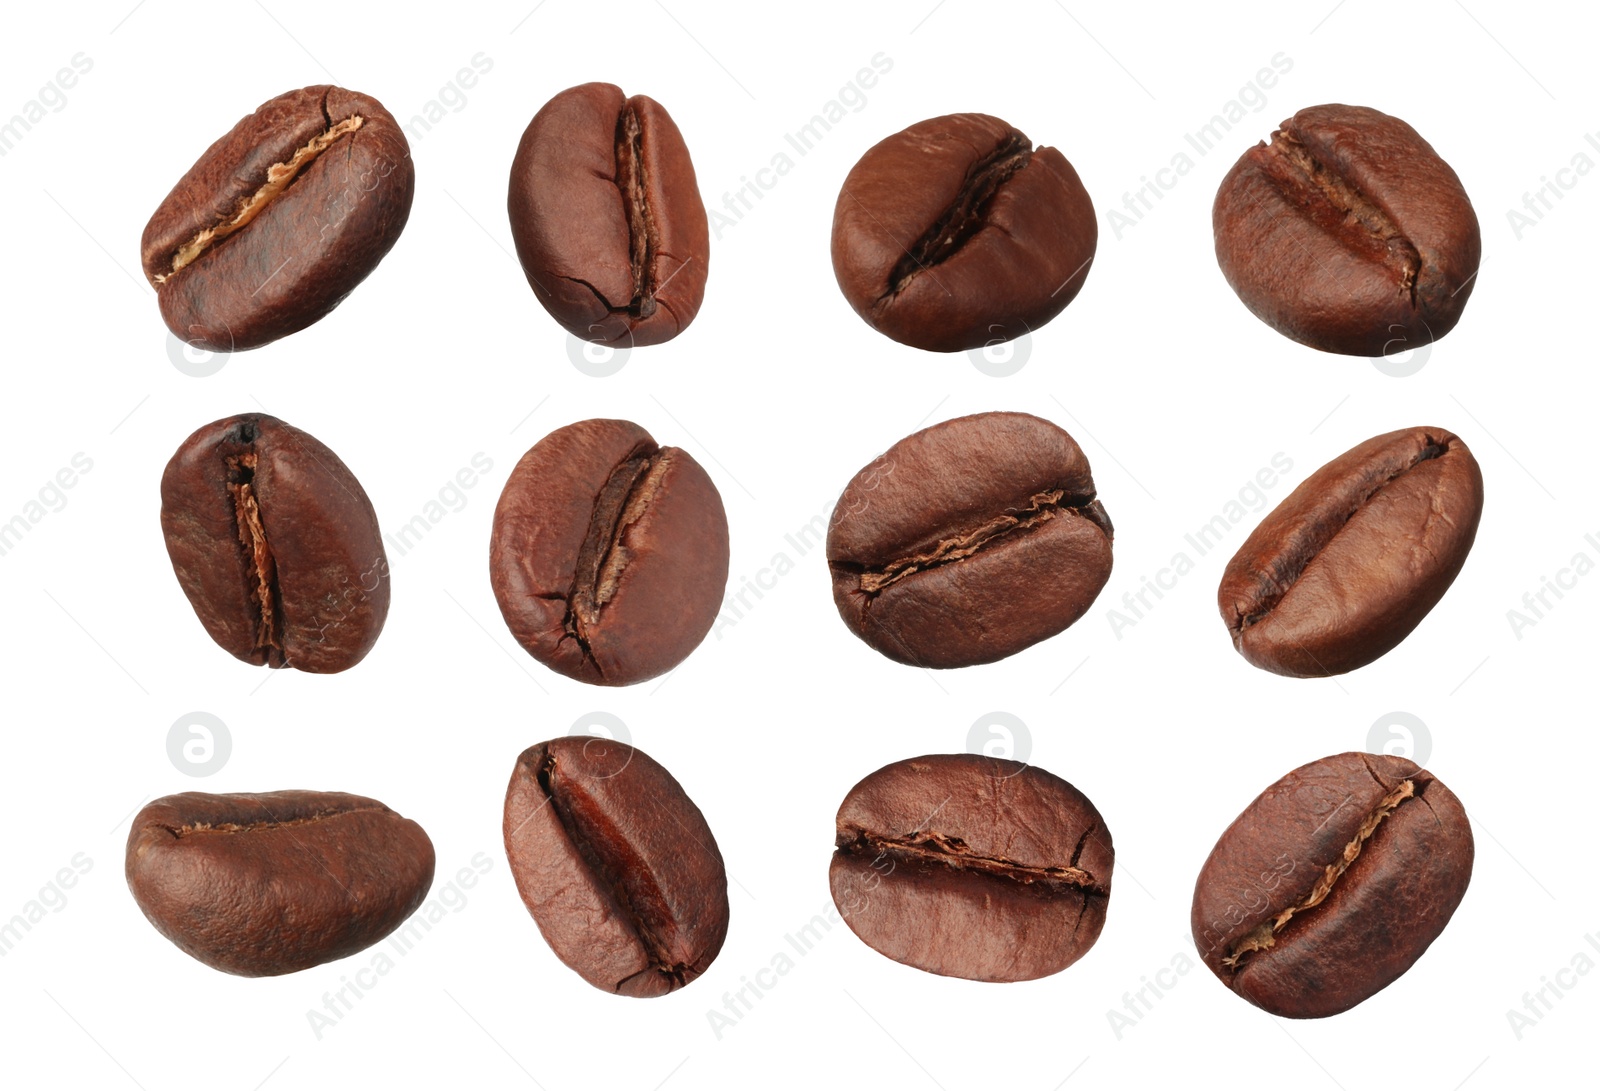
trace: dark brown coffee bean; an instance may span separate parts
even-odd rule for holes
[[[1442,429],[1412,427],[1372,438],[1318,469],[1268,515],[1229,562],[1218,590],[1218,606],[1236,647],[1252,665],[1294,678],[1336,675],[1364,666],[1396,647],[1443,597],[1462,567],[1474,541],[1483,503],[1483,481],[1477,462],[1461,439]]]
[[[1087,459],[1072,437],[1050,422],[1024,413],[992,412],[947,421],[902,439],[852,479],[837,503],[827,540],[835,603],[847,626],[866,643],[896,662],[946,669],[996,661],[1064,630],[1087,610],[1109,577],[1112,563],[1112,525],[1096,494]]]
[[[894,960],[935,974],[987,981],[1023,981],[1054,974],[1078,960],[1093,946],[1105,922],[1114,858],[1111,836],[1094,805],[1069,783],[1034,766],[978,755],[931,755],[893,763],[862,780],[844,797],[836,821],[836,850],[830,866],[831,894],[845,922],[868,946]]]
[[[342,461],[316,438],[272,416],[250,413],[218,420],[194,432],[171,458],[161,479],[162,527],[177,578],[201,622],[216,643],[244,662],[333,674],[355,665],[369,652],[383,627],[390,601],[389,572],[375,510],[362,487]]]
[[[179,340],[221,353],[258,347],[308,327],[328,314],[373,271],[397,240],[408,218],[414,189],[413,166],[405,136],[391,115],[373,98],[338,87],[321,85],[288,92],[263,104],[208,149],[165,198],[145,228],[142,240],[142,268],[156,290],[164,322]]]
[[[923,121],[878,143],[865,154],[847,176],[836,204],[832,230],[832,262],[840,288],[853,309],[873,328],[901,343],[932,351],[951,352],[1017,338],[1053,319],[1082,288],[1096,249],[1098,228],[1091,200],[1070,163],[1054,147],[1035,148],[1027,136],[1000,119],[982,114],[955,114]]]
[[[507,207],[518,256],[537,298],[563,327],[586,342],[648,346],[673,339],[691,323],[701,306],[708,272],[709,230],[689,151],[677,126],[663,107],[645,95],[627,97],[613,84],[589,83],[562,91],[539,110],[524,133],[512,166]]]
[[[1222,182],[1212,209],[1216,254],[1224,276],[1246,306],[1265,323],[1291,339],[1322,351],[1376,357],[1428,344],[1454,329],[1471,292],[1482,249],[1477,218],[1457,175],[1409,124],[1373,109],[1334,104],[1302,109],[1272,134],[1271,144],[1258,144],[1243,155]]]
[[[660,996],[682,987],[705,972],[722,947],[729,923],[726,873],[721,855],[702,813],[668,771],[638,749],[603,737],[569,736],[532,746],[519,756],[506,795],[503,830],[507,855],[521,897],[555,955],[592,985],[609,992],[636,997]]]
[[[490,555],[491,582],[504,619],[519,643],[537,660],[568,677],[599,685],[629,685],[666,673],[685,659],[708,633],[721,605],[729,563],[728,527],[719,492],[701,466],[683,449],[659,446],[643,428],[624,420],[581,421],[550,433],[524,455],[508,479],[495,510]]]
[[[1269,1012],[1288,1018],[1315,1018],[1338,1014],[1376,994],[1406,972],[1443,931],[1467,889],[1475,851],[1469,822],[1457,798],[1428,772],[1402,757],[1351,752],[1329,757],[1294,770],[1257,797],[1224,833],[1206,861],[1197,882],[1191,916],[1192,934],[1203,961],[1234,992]]]
[[[135,816],[126,849],[125,875],[137,904],[157,930],[190,956],[218,970],[250,977],[290,973],[354,954],[391,934],[421,904],[431,885],[436,861],[433,846],[421,827],[374,800],[349,794],[290,790],[258,794],[185,793],[156,799]]]

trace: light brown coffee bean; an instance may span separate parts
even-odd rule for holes
[[[214,968],[245,977],[287,974],[359,952],[391,934],[421,904],[432,882],[435,863],[433,846],[421,827],[372,799],[342,793],[283,791],[257,794],[184,793],[154,800],[135,816],[127,844],[125,871],[134,899],[155,928],[187,954]]]

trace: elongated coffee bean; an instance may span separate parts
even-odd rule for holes
[[[1050,422],[1024,413],[992,412],[947,421],[902,439],[853,478],[837,502],[826,544],[836,606],[851,632],[896,662],[938,669],[996,661],[1064,630],[1087,610],[1109,577],[1112,561],[1112,525],[1096,493],[1087,459],[1072,437]]]
[[[845,180],[835,207],[831,243],[833,267],[841,290],[854,310],[872,327],[899,342],[931,351],[953,352],[1017,338],[1053,319],[1082,289],[1096,250],[1098,227],[1091,201],[1071,163],[1054,147],[1035,148],[1027,136],[1001,119],[981,114],[957,114],[928,119],[883,140],[865,153]]]
[[[1343,1012],[1384,989],[1408,970],[1443,931],[1467,890],[1474,857],[1473,837],[1464,809],[1446,786],[1411,761],[1390,755],[1343,753],[1299,767],[1268,788],[1232,823],[1210,854],[1197,881],[1191,917],[1193,937],[1204,962],[1233,992],[1277,1016],[1314,1019]]]
[[[1426,345],[1454,329],[1474,286],[1481,250],[1479,223],[1457,175],[1406,122],[1370,108],[1333,104],[1300,110],[1265,142],[1247,151],[1223,180],[1212,208],[1216,252],[1223,274],[1245,305],[1262,321],[1293,340],[1324,351],[1376,357]]]
[[[504,619],[519,643],[540,662],[569,677],[599,685],[629,685],[663,674],[689,656],[710,629],[722,602],[729,561],[728,528],[720,495],[702,467],[683,449],[659,446],[643,428],[624,420],[585,420],[554,431],[526,453],[509,476],[495,511],[490,556],[491,582]]]
[[[364,490],[345,464],[316,438],[272,416],[252,413],[221,419],[193,432],[169,461],[161,481],[162,526],[175,573],[197,615],[216,644],[247,663],[333,674],[355,665],[370,651],[384,624],[390,600],[389,573],[376,515]]]
[[[421,904],[432,882],[436,855],[423,828],[372,799],[340,792],[280,791],[258,794],[186,793],[164,797],[145,806],[134,819],[126,850],[125,875],[137,904],[158,931],[189,955],[214,968],[246,977],[290,973],[353,954],[388,936]]]
[[[704,972],[721,949],[728,927],[727,881],[722,857],[703,815],[672,775],[639,749],[605,738],[570,736],[532,746],[519,756],[506,795],[503,832],[509,863],[523,901],[556,955],[590,984],[605,991],[636,997],[656,997],[682,987]]]
[[[615,85],[593,82],[562,91],[539,110],[524,133],[511,169],[508,204],[512,233],[520,261],[540,303],[575,337],[599,344],[650,345],[670,340],[688,327],[701,306],[708,272],[709,230],[689,151],[674,121],[662,106],[644,95],[628,97]]]
[[[842,918],[862,941],[891,959],[932,973],[984,981],[1023,981],[1057,973],[1082,957],[1096,941],[1105,921],[1114,859],[1111,837],[1094,805],[1069,783],[1041,769],[1010,760],[963,754],[927,756],[893,763],[865,778],[848,793],[838,812],[829,886]]]
[[[319,85],[285,93],[263,104],[207,149],[162,202],[145,228],[141,245],[143,270],[155,289],[164,321],[178,340],[221,353],[258,347],[305,328],[327,315],[373,271],[397,240],[408,219],[414,188],[413,166],[405,136],[388,111],[372,97],[334,86]]]
[[[1483,503],[1482,473],[1466,445],[1452,433],[1437,428],[1411,428],[1371,438],[1314,472],[1267,516],[1228,563],[1218,590],[1218,605],[1236,647],[1252,665],[1293,677],[1334,676],[1364,666],[1396,647],[1442,598],[1462,567],[1474,541]]]

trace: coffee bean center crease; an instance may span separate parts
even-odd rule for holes
[[[275,559],[267,537],[254,484],[258,456],[254,451],[227,457],[228,478],[227,489],[233,500],[240,542],[248,568],[254,577],[254,594],[259,612],[253,650],[267,652],[272,666],[283,666],[281,599]]]
[[[329,122],[329,127],[296,150],[288,160],[270,165],[262,183],[250,196],[242,200],[233,215],[217,225],[203,229],[173,255],[170,272],[155,276],[156,283],[161,284],[203,255],[208,250],[247,226],[307,168],[340,137],[359,130],[365,122],[361,115],[353,115],[336,123]],[[326,101],[322,106],[326,120]]]
[[[628,219],[630,262],[633,288],[632,297],[625,308],[607,306],[614,312],[626,311],[632,317],[647,318],[656,312],[655,253],[658,241],[657,232],[647,197],[647,178],[642,142],[642,130],[636,109],[630,105],[625,107],[619,116],[615,138],[616,184],[620,191]]]
[[[555,755],[547,753],[537,772],[538,783],[569,840],[601,887],[605,889],[643,948],[648,964],[646,968],[614,984],[613,991],[622,992],[631,981],[654,973],[671,979],[676,989],[699,975],[703,969],[675,958],[662,931],[673,928],[666,897],[647,862],[626,842],[624,833],[613,824],[591,814],[592,806],[581,807],[586,817],[577,815],[582,803],[571,790],[556,788],[558,765]]]
[[[1274,562],[1272,574],[1256,590],[1258,597],[1252,610],[1236,610],[1230,629],[1235,637],[1268,615],[1288,593],[1318,555],[1329,548],[1353,518],[1381,492],[1423,463],[1447,455],[1449,448],[1429,435],[1426,443],[1407,463],[1385,477],[1378,478],[1351,492],[1341,519],[1332,520],[1289,542],[1283,555]]]
[[[874,305],[880,307],[902,291],[918,274],[947,260],[985,225],[985,213],[993,197],[1010,178],[1028,165],[1033,155],[1031,143],[1024,134],[1013,130],[1001,144],[970,167],[954,200],[897,262],[890,272],[886,289]]]
[[[1417,305],[1417,280],[1422,262],[1416,247],[1383,208],[1366,197],[1355,185],[1318,160],[1297,136],[1283,129],[1274,133],[1265,158],[1270,172],[1288,199],[1304,208],[1309,217],[1331,235],[1342,240],[1349,249],[1389,265],[1398,280],[1398,290],[1407,297],[1413,310]]]
[[[940,539],[932,548],[877,566],[855,566],[845,562],[833,562],[837,569],[860,572],[859,591],[873,597],[898,581],[916,572],[963,560],[1009,536],[1021,535],[1050,520],[1063,517],[1081,517],[1101,521],[1085,510],[1093,501],[1093,497],[1068,496],[1063,489],[1055,488],[1036,493],[1018,510],[1000,515],[970,530],[964,530]]]
[[[840,836],[837,849],[846,855],[941,867],[987,875],[1032,886],[1037,885],[1042,892],[1059,893],[1073,891],[1103,895],[1107,892],[1090,873],[1075,866],[1083,844],[1095,830],[1090,828],[1079,842],[1071,865],[1065,867],[1028,865],[999,856],[985,856],[974,853],[962,838],[931,831],[914,831],[901,837],[884,837],[859,828]]]
[[[1221,961],[1223,965],[1236,972],[1241,962],[1253,953],[1273,947],[1278,933],[1297,915],[1315,908],[1325,900],[1338,881],[1359,856],[1365,844],[1375,833],[1384,819],[1407,800],[1421,797],[1413,781],[1407,779],[1386,795],[1364,819],[1338,859],[1325,866],[1309,892],[1302,898],[1263,922],[1233,945],[1228,956]]]
[[[595,500],[586,536],[578,554],[572,585],[566,597],[568,608],[564,622],[566,634],[577,641],[585,656],[592,660],[590,642],[603,611],[616,592],[632,555],[625,541],[628,529],[644,516],[673,463],[670,453],[658,448],[643,447],[637,449],[613,470]]]
[[[284,819],[271,819],[244,823],[224,822],[216,823],[196,822],[175,826],[163,823],[155,824],[155,828],[164,829],[177,840],[198,833],[224,833],[233,834],[259,832],[310,825],[346,815],[361,812],[372,812],[383,813],[384,808],[367,806],[319,812],[309,815]]]

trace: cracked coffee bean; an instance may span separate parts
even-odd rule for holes
[[[298,331],[325,317],[371,273],[396,242],[407,221],[414,191],[414,171],[406,138],[392,116],[373,98],[338,87],[321,85],[288,92],[265,103],[208,148],[162,202],[145,228],[141,244],[144,273],[156,290],[163,320],[177,339],[218,353],[255,348]]]
[[[383,627],[390,601],[389,573],[376,514],[363,488],[339,457],[314,437],[272,416],[250,413],[218,420],[194,432],[170,459],[161,481],[163,532],[177,578],[206,631],[219,646],[246,663],[334,674],[354,666],[370,651]]]
[[[997,661],[1066,629],[1088,609],[1109,577],[1112,564],[1112,525],[1096,493],[1087,459],[1072,437],[1051,422],[1024,413],[991,412],[950,420],[903,439],[853,477],[836,505],[826,544],[836,606],[849,629],[890,660],[923,667],[951,668]]]
[[[1319,677],[1345,673],[1370,663],[1397,646],[1438,603],[1459,573],[1473,544],[1483,505],[1483,483],[1479,466],[1462,440],[1446,430],[1420,427],[1396,431],[1370,439],[1318,469],[1268,515],[1229,562],[1218,590],[1218,606],[1237,650],[1254,666],[1291,677]]]
[[[983,981],[1024,981],[1055,974],[1078,960],[1093,946],[1105,922],[1114,860],[1111,836],[1095,806],[1071,784],[1043,770],[1014,761],[969,754],[927,756],[893,763],[866,777],[847,794],[836,817],[836,850],[829,869],[833,900],[850,929],[870,947],[893,960],[931,973]]]
[[[1319,1018],[1343,1012],[1381,991],[1407,971],[1443,931],[1464,895],[1471,875],[1475,846],[1467,817],[1457,798],[1428,772],[1402,757],[1350,752],[1315,761],[1288,774],[1257,797],[1221,836],[1197,879],[1191,917],[1192,934],[1203,961],[1233,992],[1272,1014],[1289,1018]]]
[[[1377,357],[1427,345],[1455,327],[1470,295],[1481,254],[1480,224],[1457,175],[1409,124],[1373,109],[1334,104],[1300,110],[1265,142],[1245,152],[1223,180],[1212,208],[1216,254],[1224,276],[1242,301],[1263,322],[1297,342],[1328,352]]]
[[[1091,200],[1070,163],[1054,147],[1035,148],[1027,136],[1000,119],[982,114],[955,114],[923,121],[871,147],[846,177],[835,208],[831,246],[833,266],[841,290],[853,309],[873,328],[898,342],[931,351],[952,352],[1019,338],[1057,316],[1082,288],[1096,249],[1098,228]]]
[[[605,738],[570,736],[532,746],[519,756],[506,795],[503,832],[508,860],[523,901],[555,954],[589,983],[605,991],[633,997],[656,997],[672,992],[704,973],[721,949],[729,925],[727,882],[722,856],[701,812],[668,771],[637,748]]]
[[[582,420],[552,432],[526,453],[509,476],[495,511],[490,554],[491,583],[505,621],[518,642],[539,662],[573,679],[599,685],[629,685],[661,675],[683,661],[706,637],[721,605],[729,564],[728,528],[720,494],[702,467],[683,449],[659,446],[642,427],[624,420]]]
[[[662,106],[644,95],[628,97],[615,85],[593,82],[562,91],[539,110],[524,133],[511,169],[508,206],[512,233],[521,265],[542,306],[575,337],[597,344],[650,345],[672,340],[694,320],[704,296],[709,256],[709,230],[689,151],[676,124]]]
[[[126,849],[125,874],[136,903],[158,931],[187,954],[216,969],[250,978],[290,973],[354,954],[390,935],[418,908],[432,885],[435,851],[423,828],[372,799],[341,793],[290,790],[257,794],[184,793],[160,798],[144,807],[134,819]]]

